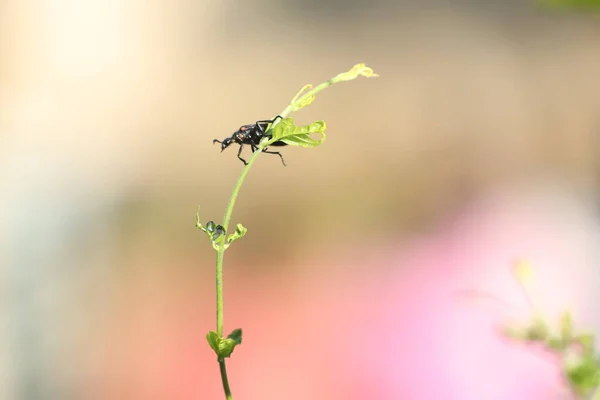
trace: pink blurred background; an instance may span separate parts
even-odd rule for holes
[[[600,190],[600,56],[598,15],[545,9],[526,2],[473,1],[280,1],[223,2],[111,0],[18,2],[0,1],[0,261],[2,308],[0,330],[0,399],[224,399],[215,357],[204,338],[215,327],[214,254],[203,233],[193,227],[198,204],[204,221],[220,219],[241,166],[233,148],[221,154],[211,139],[229,136],[238,126],[277,114],[304,83],[318,83],[363,61],[382,76],[334,86],[318,96],[312,106],[293,116],[301,124],[325,118],[330,133],[324,145],[314,150],[285,148],[286,168],[274,157],[262,155],[247,179],[232,219],[247,226],[250,233],[227,252],[225,260],[225,331],[244,328],[244,343],[227,363],[235,399],[570,399],[555,358],[498,337],[498,326],[511,321],[528,322],[529,308],[510,270],[515,258],[529,258],[537,272],[531,293],[550,319],[569,308],[581,326],[599,332]],[[470,290],[490,293],[507,302],[466,301],[460,294]]]

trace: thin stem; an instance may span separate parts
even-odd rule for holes
[[[224,216],[222,225],[226,232],[227,232],[229,225],[234,206],[238,196],[239,192],[247,174],[248,174],[250,168],[254,162],[256,158],[260,155],[261,151],[257,151],[252,154],[249,162],[243,169],[238,179],[234,188],[231,196]],[[224,251],[224,241],[220,247],[220,251]]]
[[[223,289],[223,263],[225,247],[225,241],[222,241],[217,251],[216,272],[216,286],[217,318],[217,333],[220,337],[224,337]],[[258,151],[253,154],[248,163],[244,168],[235,186],[228,204],[223,220],[223,228],[227,231],[235,203],[244,180],[252,164],[261,152]],[[229,385],[225,362],[225,359],[219,360],[221,377],[226,399],[231,400],[233,399]]]
[[[217,333],[219,337],[223,337],[223,291],[222,272],[223,260],[224,252],[222,246],[217,253],[216,270],[216,284],[217,320]]]
[[[220,370],[222,381],[223,386],[226,398],[226,400],[233,400],[233,398],[229,385],[226,368],[225,360],[223,359],[219,360]]]

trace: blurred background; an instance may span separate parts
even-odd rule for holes
[[[225,256],[225,331],[244,328],[244,343],[227,363],[235,399],[569,399],[555,361],[500,339],[494,329],[514,313],[527,317],[529,311],[509,268],[518,256],[530,259],[537,271],[535,296],[551,316],[569,307],[581,325],[600,333],[600,226],[600,21],[596,11],[519,1],[304,0],[202,1],[41,0],[36,3],[5,0],[0,2],[0,398],[9,400],[66,399],[223,399],[217,363],[204,335],[215,326],[214,253],[204,234],[193,227],[198,204],[204,221],[220,220],[242,165],[231,148],[221,154],[211,139],[227,137],[241,125],[276,116],[305,83],[318,84],[362,61],[382,76],[337,85],[321,93],[310,107],[293,116],[299,124],[326,119],[329,139],[317,149],[284,148],[287,168],[274,156],[261,156],[245,182],[231,222],[242,222],[250,231]],[[455,300],[458,291],[471,289],[492,293],[513,304],[508,312],[493,304],[476,305]]]

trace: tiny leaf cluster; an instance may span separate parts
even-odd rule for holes
[[[236,240],[242,238],[247,233],[247,229],[241,224],[237,224],[235,232],[229,235],[225,241],[226,231],[224,227],[215,223],[214,221],[210,221],[204,226],[200,221],[200,216],[198,211],[196,218],[196,227],[206,233],[210,240],[213,248],[217,251],[221,245],[226,249]]]
[[[233,331],[225,338],[219,336],[216,332],[211,330],[206,336],[206,338],[210,346],[215,352],[219,361],[224,360],[222,359],[230,357],[236,346],[242,344],[242,328]]]
[[[580,398],[596,400],[600,400],[600,358],[595,347],[595,337],[593,333],[576,329],[572,314],[568,311],[564,311],[557,322],[553,324],[537,313],[530,324],[520,327],[506,326],[503,331],[506,336],[512,339],[528,343],[540,344],[545,349],[559,356],[562,363],[562,370],[572,392]],[[516,278],[526,293],[527,291],[527,283],[533,279],[533,272],[531,266],[526,262],[518,262],[516,268]]]

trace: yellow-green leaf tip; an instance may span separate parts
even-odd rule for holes
[[[334,79],[336,81],[346,81],[355,79],[359,76],[363,76],[368,78],[373,77],[378,77],[379,75],[375,73],[373,69],[369,67],[367,67],[364,63],[360,63],[353,66],[349,71],[342,73],[338,74]]]

